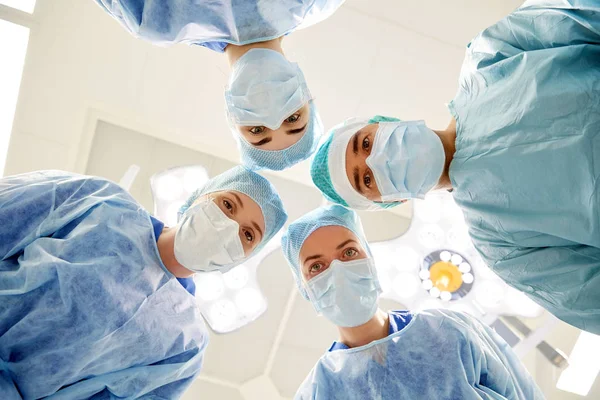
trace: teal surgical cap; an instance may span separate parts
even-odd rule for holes
[[[306,214],[290,224],[282,238],[282,250],[291,268],[298,287],[303,296],[308,299],[307,294],[303,286],[302,279],[301,266],[299,255],[302,246],[305,241],[313,232],[322,227],[329,226],[340,226],[348,229],[354,233],[369,256],[372,257],[369,246],[364,234],[361,222],[357,214],[353,211],[338,205],[331,205],[318,208]]]
[[[260,244],[254,249],[253,254],[255,254],[270,241],[283,226],[287,220],[287,215],[282,202],[276,190],[268,180],[260,175],[242,166],[238,166],[212,178],[203,186],[194,192],[182,207],[179,212],[180,216],[184,214],[191,205],[200,197],[207,194],[220,191],[236,191],[245,194],[255,201],[260,207],[264,217],[265,223],[265,232],[264,237]]]
[[[312,160],[310,171],[313,182],[322,193],[326,199],[334,203],[355,209],[366,210],[379,210],[393,207],[401,203],[388,203],[374,202],[366,198],[354,190],[346,176],[345,157],[347,145],[351,138],[357,131],[370,124],[374,123],[400,121],[396,118],[380,116],[376,116],[370,119],[351,118],[333,128],[320,144]]]
[[[400,122],[401,120],[397,118],[393,117],[382,116],[380,115],[376,115],[368,121],[370,123],[368,124],[383,122]]]

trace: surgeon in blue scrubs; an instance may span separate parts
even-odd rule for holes
[[[431,310],[414,313],[407,311],[384,312],[377,305],[381,290],[373,258],[356,212],[338,205],[333,205],[314,210],[290,224],[282,239],[282,248],[302,296],[311,302],[317,312],[337,326],[340,337],[319,360],[297,392],[295,398],[303,400],[339,400],[454,399],[538,400],[545,398],[510,346],[490,328],[467,314],[445,310]]]
[[[459,90],[449,106],[453,118],[447,129],[433,131],[421,121],[402,121],[392,118],[351,119],[335,127],[318,150],[311,167],[313,181],[330,201],[354,208],[375,210],[394,206],[411,198],[423,198],[428,192],[438,189],[452,190],[455,201],[463,212],[473,243],[489,267],[510,285],[526,294],[560,319],[583,330],[600,334],[600,69],[600,2],[585,0],[530,0],[504,19],[480,33],[468,46],[459,82]]]
[[[0,179],[0,400],[39,399],[178,398],[199,373],[208,337],[194,294],[193,274],[205,271],[225,271],[256,254],[282,227],[287,217],[278,195],[266,179],[242,167],[237,167],[214,178],[194,193],[182,211],[177,227],[167,227],[151,216],[122,187],[105,179],[57,171],[34,172]]]
[[[242,163],[252,169],[284,170],[313,155],[323,130],[322,124],[304,76],[298,65],[287,60],[282,49],[282,38],[296,30],[308,27],[331,16],[345,0],[162,0],[94,0],[133,35],[159,45],[168,45],[179,43],[202,46],[227,55],[232,71],[225,94],[227,119],[240,151]]]

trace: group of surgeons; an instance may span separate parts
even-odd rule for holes
[[[281,245],[301,295],[338,329],[339,337],[318,361],[297,392],[296,399],[544,399],[542,393],[508,344],[489,327],[468,314],[441,309],[421,311],[382,311],[377,304],[381,290],[374,260],[355,210],[384,210],[436,190],[449,190],[462,210],[475,247],[494,273],[562,320],[585,331],[600,334],[600,46],[600,3],[593,0],[530,0],[502,20],[477,35],[467,47],[456,96],[448,106],[453,119],[445,130],[432,130],[423,122],[389,117],[349,118],[325,134],[314,102],[300,67],[286,59],[281,45],[284,36],[328,18],[344,0],[94,0],[134,36],[164,45],[184,42],[227,54],[232,70],[225,94],[227,123],[237,141],[242,163],[198,188],[179,213],[177,226],[164,226],[116,183],[101,178],[56,171],[42,171],[0,178],[0,399],[177,399],[200,373],[208,336],[195,296],[194,273],[225,272],[251,258],[284,227],[288,215],[274,187],[256,169],[282,170],[311,157],[311,179],[329,202],[286,226]]]

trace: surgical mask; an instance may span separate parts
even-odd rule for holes
[[[278,129],[286,118],[287,118],[309,101],[311,96],[303,75],[297,64],[289,62],[281,53],[268,49],[251,49],[242,56],[234,65],[228,88],[225,93],[228,117],[233,124],[247,126],[264,126],[270,129]]]
[[[423,198],[427,192],[437,185],[445,164],[445,153],[440,138],[432,131],[426,127],[423,121],[414,121],[410,122],[380,122],[371,152],[366,162],[373,172],[383,202],[394,201],[399,201],[409,198]]]
[[[176,260],[187,269],[197,272],[206,272],[221,269],[245,258],[244,250],[239,235],[239,224],[225,215],[214,201],[208,200],[192,207],[184,214],[178,226],[174,243],[174,251]]]
[[[375,314],[378,307],[377,303],[381,289],[372,258],[367,258],[345,262],[336,260],[332,262],[327,270],[305,283],[307,293],[317,313],[324,316],[338,326],[345,327],[353,327],[362,325],[371,319]]]

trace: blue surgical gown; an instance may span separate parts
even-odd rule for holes
[[[600,1],[554,0],[529,2],[476,37],[469,45],[460,78],[460,89],[449,107],[457,122],[456,152],[449,171],[454,198],[462,210],[475,246],[491,269],[510,285],[523,292],[563,321],[590,332],[600,335],[600,54]]]
[[[2,400],[49,398],[56,399],[160,398],[170,399],[179,397],[200,371],[208,336],[197,302],[164,266],[160,259],[149,214],[126,192],[116,184],[103,179],[53,171],[46,171],[0,178],[0,391]]]
[[[469,400],[473,399],[498,400],[536,400],[545,398],[532,378],[508,344],[487,326],[466,314],[444,310],[431,310],[415,314],[406,327],[387,337],[364,346],[324,353],[303,383],[295,396],[297,400],[354,400],[376,399],[381,400],[412,399]]]
[[[209,1],[185,0],[95,0],[101,7],[115,18],[127,30],[133,35],[159,45],[168,45],[176,43],[183,43],[201,45],[219,52],[223,52],[227,44],[241,45],[269,40],[284,36],[297,29],[304,28],[319,22],[331,16],[345,0],[215,0]]]

